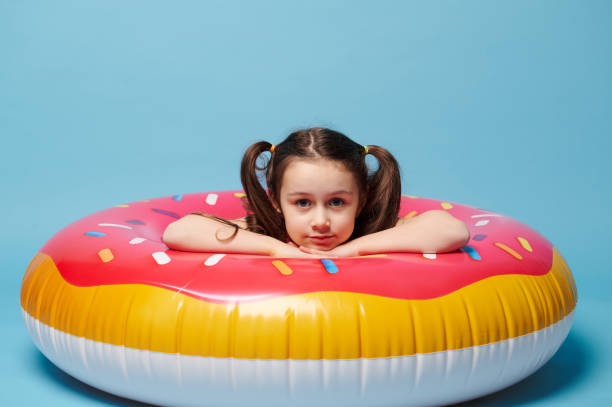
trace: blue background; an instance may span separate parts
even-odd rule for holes
[[[392,151],[402,166],[404,193],[465,203],[509,215],[539,230],[561,250],[574,273],[580,294],[574,327],[558,354],[540,371],[512,388],[476,401],[469,405],[535,405],[542,406],[611,404],[612,362],[609,233],[612,226],[611,206],[612,96],[612,4],[608,1],[368,1],[176,1],[0,1],[0,92],[2,260],[1,287],[2,360],[0,401],[4,404],[91,405],[139,405],[87,387],[56,369],[34,347],[23,324],[19,304],[20,281],[32,256],[58,229],[83,216],[119,203],[179,193],[239,188],[239,158],[250,143],[262,139],[277,143],[293,129],[321,125],[340,130],[362,144],[379,144]]]

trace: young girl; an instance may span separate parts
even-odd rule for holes
[[[382,147],[359,145],[341,133],[326,128],[313,128],[294,132],[278,145],[260,141],[250,146],[244,155],[241,166],[241,179],[247,200],[247,217],[231,221],[200,213],[189,214],[167,226],[162,239],[169,248],[186,251],[250,253],[282,257],[345,257],[386,252],[409,252],[432,253],[452,251],[464,246],[469,239],[469,232],[465,224],[444,211],[432,210],[412,218],[398,218],[401,195],[401,184],[398,164],[392,155]],[[378,161],[378,169],[371,174],[366,165],[366,154],[372,154]],[[262,169],[255,164],[260,155],[267,150],[272,154]],[[264,189],[258,179],[257,170],[264,170],[268,191]]]

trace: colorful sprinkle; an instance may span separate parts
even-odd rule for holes
[[[162,214],[175,218],[179,218],[181,217],[177,214],[176,213],[164,210],[163,209],[151,208],[154,212]]]
[[[523,259],[521,255],[511,248],[502,243],[496,242],[493,244],[519,260],[521,260]]]
[[[334,274],[338,272],[338,268],[334,262],[332,260],[328,259],[321,259],[321,262],[328,273]]]
[[[461,248],[461,250],[468,254],[469,257],[473,259],[478,261],[482,260],[482,259],[479,253],[473,248],[469,246],[465,246]]]
[[[137,225],[144,225],[145,223],[141,221],[136,219],[131,219],[133,220],[126,220],[125,222],[130,224]]]
[[[355,256],[358,258],[376,258],[387,257],[387,254],[373,254],[369,255]]]
[[[115,205],[115,207],[119,207],[124,208],[129,207],[129,205],[125,204],[118,204],[120,205]]]
[[[156,252],[152,253],[152,256],[157,263],[161,265],[167,264],[171,261],[170,257],[164,252],[159,251],[161,252]]]
[[[208,257],[204,263],[205,266],[213,266],[217,264],[222,258],[226,256],[225,254],[214,254],[209,257]]]
[[[294,272],[293,271],[287,264],[280,260],[275,260],[271,262],[279,271],[282,275],[290,275]]]
[[[418,197],[419,196],[409,195],[403,195],[404,197],[412,199],[417,199]]]
[[[415,210],[412,211],[408,213],[408,214],[403,217],[405,218],[411,218],[415,216],[418,212]]]
[[[480,241],[484,240],[487,236],[488,235],[482,234],[477,234],[472,237],[472,240],[476,241]]]
[[[89,236],[97,237],[106,236],[106,233],[93,231],[88,232],[84,233],[84,235]]]
[[[446,202],[442,202],[441,205],[443,209],[447,210],[453,208],[453,205],[450,203]]]
[[[171,198],[176,201],[181,201],[183,199],[183,195],[176,195]]]
[[[114,227],[126,229],[131,229],[129,230],[133,229],[129,226],[117,224],[107,223],[101,223],[97,225],[99,226],[110,227]]]
[[[211,194],[208,194],[205,200],[206,203],[210,205],[215,205],[217,201],[218,197],[218,195],[213,193],[209,193]]]
[[[436,253],[423,253],[422,256],[427,259],[433,260],[436,259],[437,256]]]
[[[101,250],[97,253],[100,258],[104,263],[112,261],[114,258],[114,256],[111,250],[107,248]]]
[[[501,217],[504,215],[496,214],[480,214],[476,215],[472,215],[471,217],[473,218],[488,217]]]
[[[489,220],[479,220],[481,221],[477,221],[475,225],[476,226],[478,227],[487,225],[489,222]]]
[[[235,195],[233,196],[240,198],[246,197],[246,195],[247,194],[238,192],[233,194]]]
[[[521,237],[517,237],[517,239],[521,245],[525,250],[529,252],[533,252],[533,250],[530,244],[526,239]]]
[[[129,241],[129,244],[133,245],[135,244],[139,244],[145,241],[147,239],[138,237],[136,238],[134,238]]]

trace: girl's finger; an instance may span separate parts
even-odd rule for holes
[[[303,251],[303,252],[319,256],[324,256],[325,254],[325,253],[316,249],[314,249],[302,246],[298,246],[299,250]]]
[[[318,258],[324,258],[337,257],[329,254],[331,253],[327,252],[314,249],[301,246],[300,246],[299,249],[304,252],[312,255],[317,257]]]

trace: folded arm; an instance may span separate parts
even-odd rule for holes
[[[214,252],[241,253],[267,255],[277,257],[322,257],[318,255],[305,253],[293,245],[288,244],[272,237],[245,230],[246,226],[244,219],[231,220],[239,226],[236,234],[232,237],[237,228],[210,218],[194,214],[189,214],[178,220],[169,224],[162,235],[162,240],[170,249],[194,252]]]
[[[321,254],[326,253],[330,256],[345,257],[390,252],[438,253],[454,251],[467,244],[470,237],[469,231],[464,222],[444,211],[431,210],[413,218],[401,218],[394,227],[378,232],[366,235],[343,244],[328,252],[322,252],[301,247],[300,249],[308,253],[313,253]]]

